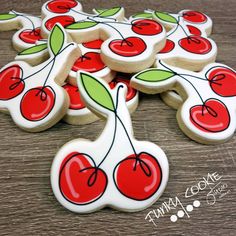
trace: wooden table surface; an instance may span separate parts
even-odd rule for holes
[[[157,144],[163,149],[168,157],[170,166],[170,176],[167,188],[161,198],[152,207],[137,213],[124,213],[110,209],[104,209],[92,214],[82,215],[72,213],[62,207],[55,199],[50,186],[49,176],[51,164],[55,154],[62,145],[71,140],[80,137],[94,140],[104,127],[104,121],[99,121],[89,125],[81,126],[72,126],[61,122],[45,132],[32,134],[23,131],[16,127],[8,115],[0,114],[0,235],[89,235],[93,234],[102,235],[236,235],[236,158],[236,136],[225,144],[212,146],[202,145],[192,141],[183,134],[178,127],[175,116],[175,111],[164,104],[157,95],[151,96],[141,95],[139,107],[132,117],[135,135],[138,140],[148,140]],[[214,29],[212,37],[218,45],[219,50],[218,57],[218,62],[224,63],[236,69],[236,17],[235,13],[236,5],[236,0],[225,0],[165,1],[148,0],[144,1],[134,0],[104,1],[87,0],[82,2],[85,10],[89,12],[94,7],[106,8],[119,5],[125,7],[127,16],[148,8],[162,11],[177,12],[183,9],[195,9],[206,13],[214,20]],[[192,203],[196,198],[202,204],[189,213],[189,218],[185,216],[174,223],[170,221],[170,216],[177,213],[178,209],[171,210],[155,221],[156,226],[144,219],[150,211],[157,209],[171,198],[175,200],[177,196],[184,206]],[[216,202],[212,206],[205,200],[210,190],[208,186],[193,197],[185,198],[185,190],[196,184],[210,173],[216,172],[221,176],[227,192],[220,197],[216,195]],[[15,0],[1,0],[0,7],[0,12],[7,12],[12,9],[23,12],[34,14],[40,14],[40,8],[44,1],[30,0],[19,1]],[[11,46],[11,38],[14,32],[0,32],[0,67],[12,61],[16,53]]]

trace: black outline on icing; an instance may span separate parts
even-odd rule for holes
[[[129,102],[133,100],[137,95],[137,90],[131,87],[130,84],[130,79],[126,78],[127,77],[123,77],[119,75],[115,77],[110,83],[114,83],[113,82],[115,83],[115,87],[118,83],[123,83],[127,88],[126,102],[128,103]],[[131,96],[131,98],[127,100],[128,94],[130,89],[131,90],[135,93]]]
[[[68,83],[67,83],[62,86],[62,87],[68,95],[70,99],[71,102],[71,97],[68,91],[65,87],[66,86],[67,86],[71,87],[76,88],[76,95],[78,93],[81,98],[81,95],[79,91],[79,88]],[[83,108],[75,109],[70,108],[71,104],[70,102],[70,104],[68,110],[75,111],[80,111],[86,109],[87,109],[85,105]],[[79,117],[77,114],[76,117]]]
[[[122,35],[120,31],[119,31],[114,27],[109,24],[110,23],[115,23],[119,24],[123,23],[124,24],[131,25],[131,31],[133,26],[132,27],[132,22],[135,21],[142,20],[140,19],[134,19],[131,23],[119,22],[115,20],[115,22],[110,22],[102,21],[102,22],[94,20],[94,18],[98,17],[99,19],[99,15],[94,15],[96,16],[84,14],[88,17],[87,18],[83,20],[75,22],[71,24],[63,26],[65,28],[69,30],[79,30],[77,29],[71,29],[66,27],[68,27],[79,22],[85,22],[86,20],[87,19],[98,24],[95,25],[84,29],[88,29],[100,24],[106,25],[112,28],[121,36],[123,42],[128,40]],[[147,47],[147,45],[145,41],[142,38],[134,36],[130,36],[134,38],[135,37],[140,39],[144,42],[145,46],[145,49],[140,53],[136,55],[126,56],[116,53],[112,50],[111,49],[110,44],[114,41],[120,39],[115,39],[111,41],[110,42],[108,46],[111,52],[117,55],[124,57],[134,57],[139,55],[146,51]],[[158,24],[160,25],[162,31],[161,32],[157,33],[159,34],[162,32],[163,32],[163,27],[160,23],[155,21],[151,19],[143,19],[146,20],[153,21]],[[59,16],[54,16],[54,17],[47,19],[47,20],[44,25],[47,29],[46,25],[48,21]],[[139,34],[136,35],[149,36],[156,35],[158,34],[150,34],[148,35],[139,33]],[[83,15],[84,15],[83,12],[78,11],[77,13]],[[104,17],[100,17],[103,18],[109,19],[110,18]],[[106,9],[109,10],[114,9],[112,8],[110,9]],[[106,40],[108,40],[112,37],[110,37]],[[120,6],[119,9],[122,9]],[[65,16],[67,15],[63,15],[61,16]],[[119,11],[116,13],[117,14]],[[136,34],[135,31],[134,33]],[[81,30],[83,30],[82,28]],[[71,9],[72,11],[72,8]]]
[[[227,69],[235,74],[235,80],[236,78],[236,72],[232,69],[228,67],[221,65],[217,65],[213,67],[212,67],[206,71],[205,76],[205,77],[209,83],[211,88],[213,92],[219,96],[225,98],[230,97],[234,97],[236,96],[236,92],[235,95],[228,96],[224,96],[219,94],[212,88],[211,83],[212,85],[212,80],[208,80],[210,79],[208,78],[210,73],[212,72],[210,71],[216,69],[214,68],[218,68],[221,69],[219,68]]]
[[[32,26],[32,30],[36,29],[36,28],[33,22],[29,17],[30,16],[36,18],[38,17],[34,16],[22,13],[14,12],[16,11],[12,10],[13,13],[18,17],[18,16],[26,19],[30,22]],[[24,27],[20,27],[22,28],[18,31],[22,31],[23,32]],[[41,26],[37,27],[37,28],[41,28],[39,27]]]
[[[128,57],[135,57],[140,55],[146,51],[147,47],[146,43],[142,38],[134,36],[132,36],[125,39],[113,39],[112,41],[110,41],[108,46],[110,51],[115,54],[125,58]],[[112,44],[114,41],[118,41],[120,40],[122,45],[123,40],[124,41],[126,42],[127,41],[129,42],[128,38],[129,39],[130,38],[137,38],[143,41],[145,47],[143,51],[138,54],[134,55],[130,55],[130,56],[125,55],[125,56],[113,51],[111,48],[110,44],[111,46],[111,42]],[[127,45],[129,46],[128,43]]]
[[[65,29],[70,30],[81,30],[88,29],[94,27],[100,23],[99,21],[99,23],[95,21],[91,21],[81,20],[83,21],[78,21],[71,24],[65,27]],[[67,28],[76,24],[78,24],[79,23],[96,23],[94,25],[84,28]]]
[[[26,80],[31,77],[37,74],[43,70],[50,64],[55,61],[55,58],[69,47],[72,45],[75,45],[72,43],[69,44],[66,44],[68,45],[64,47],[56,56],[53,54],[55,56],[51,56],[46,62],[48,61],[48,63],[43,67],[39,70],[35,72],[28,76],[27,76],[21,80]],[[40,64],[41,65],[44,63]]]
[[[201,33],[201,35],[198,35],[192,34],[188,28],[188,27],[189,26],[185,23],[186,29],[187,27],[188,31],[187,33],[186,31],[180,23],[179,23],[181,15],[179,15],[178,18],[176,27],[171,29],[167,34],[167,39],[169,39],[169,35],[170,36],[175,33],[178,28],[181,27],[182,30],[186,36],[186,37],[179,39],[178,44],[180,48],[181,49],[189,53],[197,55],[205,55],[211,52],[212,50],[212,44],[208,38],[202,36],[202,31],[195,26],[191,25],[189,25],[190,26],[192,26],[198,29]],[[190,40],[194,37],[200,37],[209,41],[210,45],[210,50],[205,53],[194,53],[189,50],[187,50],[180,45],[180,41],[184,39]],[[175,47],[170,51],[166,53],[168,53],[172,52]]]
[[[135,19],[131,21],[132,28],[131,26],[131,28],[134,33],[138,35],[151,36],[159,35],[159,34],[163,32],[163,28],[164,28],[160,23],[152,19],[148,19],[138,18],[139,19]],[[135,21],[144,21],[144,20],[152,22],[158,24],[160,27],[161,31],[157,33],[152,34],[148,34],[136,33],[133,28],[135,27],[139,27],[136,25],[135,26]]]
[[[202,32],[199,28],[195,26],[190,24],[186,24],[185,26],[187,27],[189,32],[190,32],[191,35],[199,36],[203,37],[202,36]],[[190,30],[189,28],[192,27],[199,31],[200,33],[200,35],[198,34],[193,34]]]
[[[81,62],[83,62],[83,59],[86,58],[87,60],[91,60],[91,57],[87,56],[85,56],[89,53],[90,53],[94,54],[99,55],[100,59],[102,57],[100,56],[101,54],[100,52],[90,51],[88,52],[87,52],[79,57],[79,58],[76,60],[81,59]],[[94,73],[102,70],[106,68],[108,68],[103,62],[102,60],[101,60],[104,65],[104,67],[100,69],[96,69],[95,71],[87,71],[86,69],[80,68],[76,70],[73,69],[75,65],[75,63],[73,66],[71,70],[75,72],[78,72],[80,70],[84,70],[85,72]],[[97,62],[97,61],[98,60],[94,61]]]
[[[40,32],[41,30],[41,28],[39,27],[36,28],[32,29],[25,29],[20,31],[19,35],[19,39],[23,42],[27,44],[31,44],[34,45],[37,41],[41,40],[39,39],[40,40],[36,39],[34,43],[27,42],[23,39],[21,34],[26,31],[29,31],[30,30],[32,34],[33,32],[34,36],[40,36],[40,39],[41,37],[40,33],[36,35],[35,31],[36,31],[38,28]]]
[[[95,10],[97,14],[90,14],[86,13],[81,10],[82,11],[77,11],[73,9],[70,10],[76,13],[80,14],[84,16],[95,18],[104,18],[112,20],[117,20],[113,18],[113,17],[119,13],[122,8],[123,7],[117,6],[119,7],[115,7],[107,9],[93,9]],[[119,8],[119,9],[115,14],[108,16],[100,16],[104,13],[113,9],[115,8]],[[96,10],[104,10],[100,13]]]
[[[129,158],[127,157],[119,162],[117,164],[114,168],[113,173],[113,180],[116,187],[121,194],[130,199],[138,201],[144,201],[152,197],[159,189],[162,184],[163,177],[162,170],[161,166],[156,158],[152,154],[145,152],[141,152],[135,157]],[[151,195],[146,198],[142,199],[138,199],[130,197],[125,194],[119,189],[117,184],[116,182],[116,178],[117,166],[118,168],[120,164],[125,161],[134,159],[137,163],[139,161],[139,157],[138,156],[142,154],[145,154],[150,156],[156,161],[158,168],[159,166],[160,172],[160,181],[159,185],[158,185],[156,190],[154,191],[152,195]],[[152,175],[150,173],[150,176],[146,175],[149,177]],[[145,174],[146,174],[144,170],[143,170]],[[138,185],[138,181],[137,179],[137,183]]]
[[[216,98],[209,98],[206,100],[205,101],[203,105],[202,104],[198,104],[193,106],[189,109],[189,112],[190,122],[194,123],[198,126],[200,126],[203,130],[201,130],[197,127],[195,126],[199,131],[204,132],[203,129],[204,130],[208,131],[206,132],[213,133],[219,133],[224,131],[227,130],[231,123],[231,118],[230,113],[227,107],[224,103],[224,102]],[[218,131],[215,131],[209,130],[197,123],[193,118],[191,114],[191,110],[195,107],[200,106],[206,107],[205,103],[206,103],[210,100],[216,100],[218,101],[225,107],[229,117],[229,121],[227,127],[222,130]],[[191,130],[191,132],[195,133],[197,132],[195,132]]]
[[[51,72],[54,67],[55,62],[58,55],[60,54],[69,47],[75,44],[71,43],[67,44],[67,46],[65,46],[65,36],[64,31],[60,28],[62,27],[58,27],[61,31],[63,34],[63,42],[62,46],[56,56],[53,52],[53,55],[49,58],[53,58],[47,60],[48,62],[47,64],[37,71],[28,76],[27,75],[24,79],[23,76],[23,71],[21,67],[17,64],[21,69],[22,71],[22,79],[20,79],[24,82],[27,79],[37,74],[43,70],[52,63],[53,63],[42,86],[38,86],[31,88],[25,92],[25,93],[21,98],[18,105],[19,105],[20,113],[23,118],[30,122],[36,122],[40,121],[44,119],[51,113],[55,106],[55,102],[57,98],[57,94],[54,90],[54,86],[59,86],[63,91],[63,88],[58,85],[55,81],[55,77],[53,80],[53,84],[54,83],[52,86],[48,85],[46,85],[47,81],[49,78]],[[30,120],[25,117],[22,111],[22,101],[27,93],[32,90],[35,89],[41,90],[43,93],[44,88],[50,88],[53,94],[53,102],[51,110],[43,118],[35,120]],[[6,100],[1,100],[4,101],[8,101]],[[19,95],[18,93],[17,97]],[[16,123],[18,123],[17,120]]]
[[[51,11],[48,7],[48,4],[52,2],[58,2],[56,0],[52,0],[48,2],[47,1],[46,7],[45,7],[48,11],[53,13],[56,14],[63,14],[68,13],[71,9],[72,8],[68,8],[68,10],[68,11],[63,13],[59,13]],[[74,1],[76,4],[73,8],[77,6],[78,5],[77,1]],[[63,8],[66,9],[67,9],[67,8]]]
[[[216,98],[208,98],[208,99],[204,101],[200,93],[196,87],[192,84],[193,83],[184,77],[184,76],[188,76],[187,74],[179,74],[177,73],[172,70],[166,66],[159,60],[159,63],[164,67],[169,70],[174,72],[174,74],[175,72],[177,77],[178,76],[185,80],[186,81],[191,85],[198,95],[202,103],[203,104],[198,104],[193,106],[189,108],[188,108],[190,115],[190,123],[191,121],[201,127],[203,130],[201,130],[195,126],[199,131],[204,132],[203,129],[211,133],[217,133],[222,132],[228,128],[230,126],[231,122],[231,115],[229,111],[227,106],[226,106],[224,102]],[[197,106],[201,106],[200,105],[204,107],[206,102],[211,99],[216,100],[223,104],[225,107],[228,113],[229,117],[229,123],[227,127],[224,130],[220,131],[212,131],[208,130],[197,123],[194,120],[191,115],[191,109],[192,109]],[[204,80],[209,83],[210,83],[208,79],[207,80],[207,75],[210,70],[215,67],[211,67],[205,74],[206,79],[204,79],[202,78],[202,80]],[[200,77],[196,77],[191,75],[189,75],[191,78],[191,76],[197,79],[201,79],[201,78]],[[196,132],[191,130],[191,129],[189,130],[193,133],[197,133]],[[188,99],[192,97],[189,94]],[[185,103],[185,100],[182,106],[183,107]],[[217,67],[222,67],[220,66],[214,66]],[[182,84],[179,81],[180,85]],[[213,92],[215,91],[213,90],[212,90]],[[210,84],[209,86],[211,87]],[[217,92],[216,94],[218,95]],[[225,68],[227,68],[226,66]]]
[[[100,82],[99,80],[94,79],[94,77],[86,73],[80,72],[80,76],[83,87],[90,99],[100,106],[112,112],[115,112],[115,105],[111,95],[108,89],[101,83]],[[82,75],[85,75],[96,81],[98,83],[105,89],[112,102],[112,103],[114,110],[112,110],[99,103],[97,103],[99,102],[93,99],[95,98],[92,98],[89,94],[87,89],[84,83],[84,81],[82,77],[84,76]]]
[[[108,178],[106,172],[97,166],[95,162],[91,156],[85,153],[83,153],[75,152],[75,154],[68,158],[66,162],[62,165],[64,166],[60,166],[59,173],[58,184],[60,191],[61,195],[69,202],[75,205],[87,205],[92,203],[96,201],[101,198],[106,191],[108,183]],[[77,156],[78,155],[82,155],[89,158],[88,160],[92,161],[94,167],[91,168],[97,169],[103,172],[106,179],[106,184],[103,193],[97,198],[92,201],[85,203],[76,203],[69,200],[63,193],[60,182],[61,178],[62,172],[65,166],[73,157]],[[72,151],[71,155],[73,153]],[[69,153],[68,155],[70,155]],[[63,160],[62,161],[63,163]]]
[[[160,54],[164,54],[172,52],[175,48],[175,44],[176,46],[175,42],[171,41],[173,40],[167,39],[166,38],[166,43],[163,49],[157,53]],[[162,52],[164,49],[167,43],[167,41],[169,41],[173,43],[174,45],[173,49],[172,47],[171,50],[166,52]],[[167,37],[168,37],[168,36],[167,35]]]
[[[205,55],[211,52],[212,50],[212,44],[208,38],[200,36],[192,35],[189,36],[184,38],[183,38],[178,41],[178,43],[181,49],[183,49],[183,50],[188,52],[192,54],[199,55]],[[203,53],[199,53],[191,52],[191,51],[184,48],[180,45],[180,41],[184,39],[189,40],[193,40],[190,38],[202,38],[206,40],[210,43],[210,46],[207,52]]]
[[[20,112],[23,118],[27,120],[28,121],[33,122],[37,122],[42,120],[46,118],[52,111],[53,110],[54,110],[56,98],[56,94],[54,90],[51,86],[40,86],[32,88],[27,91],[26,92],[22,97],[19,106],[20,104]],[[32,90],[37,90],[35,89],[39,90],[39,91],[44,89],[45,88],[50,88],[54,95],[53,105],[51,109],[46,115],[47,116],[45,116],[40,119],[34,120],[30,120],[25,117],[22,111],[22,101],[27,93]],[[36,95],[39,96],[41,95]]]
[[[104,20],[104,22],[98,22],[99,23],[107,26],[111,28],[117,32],[120,36],[122,39],[122,40],[126,40],[126,39],[119,30],[115,27],[111,25],[111,23],[122,24],[125,22],[116,22],[118,21],[112,22],[108,22],[107,24]],[[103,43],[107,41],[107,40],[111,40],[109,39],[113,37],[111,36],[107,38]],[[92,20],[96,22],[98,21],[96,21],[92,19],[90,20]],[[99,29],[99,33],[101,30],[102,29]],[[125,24],[127,25],[126,22]],[[130,23],[129,25],[131,25]]]
[[[45,50],[48,48],[47,45],[47,43],[42,44],[36,45],[21,51],[18,55],[18,56],[22,56],[35,54]],[[33,48],[36,48],[44,45],[46,47],[41,49],[41,50],[31,53],[21,54]]]
[[[120,74],[119,76],[115,77],[109,84],[110,86],[110,83],[114,83],[115,84],[114,88],[118,83],[122,83],[126,85],[128,89],[127,95],[128,95],[129,89],[133,89],[131,90],[135,92],[134,93],[133,96],[129,99],[127,101],[127,96],[126,98],[126,102],[128,106],[128,103],[135,99],[136,99],[137,94],[138,94],[136,89],[132,88],[129,83],[128,81],[130,81],[130,80],[124,77],[125,78],[121,78]],[[75,111],[79,111],[87,108],[85,107],[84,107],[80,109],[75,109],[69,108],[69,110]],[[65,85],[69,85],[73,87],[75,87],[75,86],[68,84],[66,84],[61,87],[66,90],[67,94],[68,93],[66,89],[64,87]],[[79,94],[80,94],[78,87],[76,87]]]
[[[152,68],[150,69],[148,69],[139,73],[140,74],[135,75],[135,79],[136,79],[143,82],[152,83],[159,83],[166,80],[170,79],[175,76],[178,75],[178,74],[170,69],[168,70],[170,71],[163,70],[165,69]],[[173,74],[173,75],[164,79],[157,81],[153,81],[143,80],[137,77],[145,73],[149,72],[151,71],[159,71],[168,72],[172,72]],[[159,60],[159,63],[163,66],[160,62]]]
[[[182,75],[177,73],[170,68],[164,64],[163,63],[160,59],[159,61],[160,66],[161,65],[168,70],[173,72],[176,76],[178,76],[188,82],[193,88],[198,95],[203,104],[204,104],[204,101],[201,95],[197,89],[192,83],[191,81],[187,79]]]
[[[65,38],[66,38],[64,31],[57,25],[56,24],[53,28],[49,37],[49,48],[53,55],[55,56],[59,54],[61,52],[62,48],[66,48],[64,46],[65,42]],[[54,31],[57,29],[59,29],[62,35],[62,42],[60,48],[57,53],[54,52],[52,46],[53,46],[52,39],[54,38],[52,38],[54,35]],[[57,38],[56,42],[57,41],[58,44],[59,39]]]
[[[74,21],[72,22],[75,22],[75,18],[73,16],[67,15],[57,15],[51,18],[48,18],[46,22],[44,22],[44,27],[45,27],[47,31],[51,31],[57,23],[61,24],[60,21],[56,21],[53,26],[53,27],[49,29],[47,26],[47,22],[48,22],[55,18],[62,18],[66,16],[67,17],[73,18]],[[71,24],[63,25],[63,28],[67,29],[66,28],[66,27],[74,23],[69,23]]]
[[[199,11],[192,10],[188,10],[185,12],[186,11],[182,12],[181,11],[181,15],[179,14],[177,15],[180,15],[183,19],[185,21],[192,24],[196,25],[205,24],[208,20],[208,19],[207,15],[206,15],[203,13]],[[206,18],[207,19],[203,22],[196,22],[188,21],[188,20],[184,18],[184,13],[185,15],[188,11],[189,13],[189,11],[196,12],[201,14],[205,16]]]
[[[161,20],[161,21],[166,22],[170,24],[178,24],[178,20],[173,16],[172,17],[171,13],[163,12],[155,11],[153,12],[155,16],[156,17]],[[157,16],[156,12],[159,13],[165,14],[169,16],[174,19],[175,19],[176,22],[172,22],[167,20],[163,20],[163,19]]]
[[[86,43],[88,43],[96,41],[102,41],[101,45],[102,45],[103,44],[103,40],[99,39],[95,39],[97,40],[93,40],[89,42],[86,42],[82,43],[82,46],[88,49],[95,50],[101,50],[101,46],[100,47],[98,48],[94,48],[85,46]]]
[[[10,98],[11,99],[0,99],[0,101],[8,101],[16,97],[22,93],[24,91],[25,87],[25,83],[23,79],[22,80],[23,76],[23,70],[18,64],[14,64],[10,66],[1,71],[0,70],[0,75],[10,68],[15,67],[19,67],[20,69],[20,74],[21,78],[20,76],[19,81],[21,81],[24,85],[24,86],[21,92],[16,95],[15,96]],[[10,89],[10,88],[12,85],[8,88]]]
[[[109,9],[104,9],[104,11],[100,13],[96,10],[103,10],[101,9],[95,9],[97,8],[93,9],[99,14],[94,16],[95,17],[104,18],[108,18],[109,20],[108,16],[109,17],[115,16],[118,12],[119,13],[122,8],[121,6],[116,6],[118,7],[113,7]],[[116,9],[114,8],[118,8],[118,10],[115,14],[106,16],[102,16],[102,14],[109,11],[113,9]]]
[[[27,30],[32,30],[33,32],[37,29],[40,29],[40,25],[39,27],[35,27],[35,26],[34,22],[28,17],[32,17],[37,18],[37,17],[32,15],[21,13],[16,12],[13,10],[10,11],[13,13],[4,14],[0,14],[1,15],[12,15],[16,16],[10,19],[4,20],[0,20],[1,21],[5,21],[14,19],[18,17],[20,17],[24,18],[30,22],[32,26],[32,28],[28,29],[23,27],[23,26],[18,29],[17,26],[15,29],[17,30],[14,35],[14,36],[17,35],[19,40],[21,40],[23,43],[33,45],[31,44],[35,44],[33,43],[25,42],[21,37],[21,33],[22,33]],[[18,23],[19,23],[19,20],[16,19]]]
[[[133,151],[134,159],[139,162],[138,157],[137,152],[136,152],[128,132],[125,127],[125,126],[120,118],[117,114],[117,110],[119,103],[118,104],[119,98],[119,90],[124,87],[124,84],[122,84],[118,87],[116,97],[116,103],[115,107],[114,105],[114,101],[108,89],[105,85],[95,78],[94,78],[88,74],[81,72],[80,77],[83,87],[84,91],[86,92],[88,97],[97,104],[101,106],[102,107],[104,107],[103,105],[97,103],[88,93],[85,86],[84,87],[84,82],[82,76],[85,75],[95,80],[105,88],[109,95],[112,101],[113,106],[114,106],[114,111],[111,111],[114,113],[115,123],[115,127],[113,135],[113,138],[110,146],[103,158],[97,166],[95,162],[92,157],[87,154],[75,152],[71,152],[72,156],[67,159],[63,166],[64,167],[60,166],[59,173],[58,184],[61,194],[64,198],[66,200],[71,203],[75,205],[86,205],[91,204],[101,198],[105,192],[107,187],[108,182],[107,173],[101,169],[100,168],[100,167],[107,157],[111,150],[115,141],[117,128],[117,119],[118,119],[123,127],[124,130],[132,148],[134,152]],[[106,185],[102,194],[98,197],[92,201],[85,203],[79,204],[81,203],[76,203],[71,201],[66,198],[61,189],[61,185],[60,182],[62,171],[65,166],[69,160],[75,156],[77,156],[78,155],[83,155],[90,158],[90,160],[93,163],[94,167],[84,168],[83,170],[94,168],[96,172],[98,169],[102,171],[106,177]],[[153,158],[156,162],[161,174],[160,178],[160,182],[157,188],[153,194],[145,199],[140,200],[138,201],[142,201],[148,199],[156,193],[162,183],[162,169],[157,159],[152,155],[148,153],[144,152],[141,153],[145,153]],[[141,167],[147,176],[151,176],[151,171],[148,166],[147,168],[149,169],[150,174],[148,174],[142,166]],[[125,158],[117,164],[117,165],[121,163],[123,161],[127,159]],[[119,192],[119,190],[116,184],[115,179],[114,181],[115,185],[118,190]],[[116,166],[113,171],[113,176],[114,174],[117,166]],[[109,109],[105,107],[105,108],[109,110],[111,109]]]
[[[0,13],[0,17],[4,15],[9,15],[13,16],[14,14],[14,17],[7,19],[0,19],[0,22],[9,21],[17,17],[19,15],[15,14],[7,13],[2,13],[1,15]]]
[[[175,28],[172,28],[167,34],[167,38],[176,32],[179,27],[181,28],[183,32],[186,36],[186,37],[190,37],[192,34],[189,35],[190,32],[187,28],[188,32],[187,33],[186,29],[184,29],[183,25],[179,23],[180,21],[180,16],[178,16],[177,22]],[[186,26],[185,24],[184,26]]]

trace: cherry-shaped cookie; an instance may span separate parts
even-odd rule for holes
[[[176,25],[175,20],[182,19],[182,22],[185,24],[192,35],[196,35],[200,36],[209,37],[212,31],[213,22],[212,21],[210,17],[204,13],[198,11],[185,9],[176,14],[170,13],[151,10],[146,10],[143,12],[135,14],[129,18],[132,19],[153,19],[154,17],[153,13],[155,13],[162,22],[161,22],[166,29],[168,31],[176,27]]]
[[[144,20],[145,16],[150,20],[151,18],[162,24],[168,30],[166,44],[162,49],[156,56],[157,60],[162,60],[167,63],[171,65],[190,70],[194,71],[198,71],[203,69],[208,63],[214,62],[217,54],[217,48],[215,42],[207,37],[209,35],[207,32],[211,31],[212,23],[209,17],[202,13],[201,14],[207,21],[203,24],[197,22],[190,24],[186,22],[184,15],[189,13],[193,14],[195,11],[184,10],[177,14],[172,14],[164,12],[153,11],[149,10],[141,14],[137,14],[131,17],[131,19],[135,19]]]
[[[236,71],[227,66],[219,63],[214,63],[207,65],[201,72],[193,72],[179,68],[167,65],[163,61],[159,61],[157,68],[148,69],[137,74],[132,77],[131,82],[132,87],[147,93],[160,93],[171,90],[176,91],[180,96],[183,101],[181,105],[177,107],[177,119],[180,127],[186,135],[197,142],[209,144],[210,143],[215,144],[225,142],[233,136],[236,128],[236,92],[234,84],[236,83]]]
[[[148,10],[143,13],[136,14],[130,18],[133,19],[141,19],[143,18],[154,19],[162,24],[166,28],[167,32],[167,37],[166,44],[162,50],[156,55],[157,60],[163,60],[165,63],[185,69],[195,71],[199,71],[203,69],[208,63],[214,62],[217,54],[217,48],[215,43],[210,39],[206,37],[210,35],[212,28],[212,22],[210,18],[203,13],[187,10],[182,11],[177,14],[173,14],[162,12]],[[166,104],[176,109],[180,106],[183,102],[182,98],[174,91],[166,91],[168,92],[161,93],[161,97]],[[188,18],[192,18],[192,22],[185,20]],[[200,20],[204,18],[204,22]]]
[[[107,123],[99,138],[94,141],[79,139],[73,140],[63,146],[56,155],[53,161],[51,169],[51,183],[53,191],[58,201],[66,208],[77,213],[86,213],[98,210],[107,206],[124,211],[137,211],[145,209],[154,203],[160,196],[164,190],[167,183],[169,170],[168,165],[168,161],[163,151],[156,145],[150,142],[144,141],[137,141],[133,136],[132,125],[126,103],[127,97],[127,86],[123,83],[119,83],[112,89],[103,80],[93,77],[90,73],[80,72],[78,75],[78,84],[80,93],[88,108],[92,111],[107,119]]]
[[[44,17],[42,24],[42,36],[47,37],[52,27],[56,22],[60,22],[65,28],[75,42],[80,43],[86,43],[90,41],[99,39],[104,40],[101,46],[101,58],[107,67],[115,71],[130,73],[139,71],[139,70],[150,67],[154,62],[156,53],[162,49],[165,43],[165,29],[157,22],[150,19],[137,19],[129,21],[124,18],[124,9],[120,7],[116,7],[109,9],[94,9],[95,14],[88,14],[81,11],[79,6],[65,8],[64,6],[62,11],[66,10],[66,13],[53,10],[49,7],[55,1],[48,1],[43,5],[42,10]]]
[[[0,71],[0,109],[4,111],[8,110],[12,118],[17,125],[23,129],[32,132],[42,131],[52,126],[60,120],[66,113],[69,106],[69,99],[67,94],[61,86],[67,77],[71,68],[77,57],[78,57],[82,54],[76,44],[67,42],[67,36],[63,28],[59,25],[55,25],[49,37],[47,48],[49,49],[50,58],[41,64],[34,67],[32,67],[24,61],[14,61],[6,65]]]
[[[41,34],[41,18],[37,16],[33,16],[28,14],[22,13],[17,12],[12,10],[7,14],[0,14],[0,31],[18,30],[13,36],[12,40],[13,42],[13,47],[18,51],[22,51],[22,50],[33,46],[38,40],[42,39]]]
[[[184,10],[177,14],[170,14],[159,12],[153,12],[153,18],[160,22],[166,26],[169,26],[170,30],[167,34],[167,42],[165,46],[156,57],[158,61],[159,60],[163,60],[165,63],[185,69],[193,71],[199,71],[203,69],[207,64],[214,62],[217,54],[217,47],[214,41],[206,37],[211,31],[212,23],[210,19],[206,17],[208,20],[203,24],[199,24],[191,25],[185,21],[183,15],[188,10]],[[183,102],[182,98],[174,91],[168,91],[161,94],[161,98],[165,101],[165,103],[176,109],[180,106]]]
[[[236,85],[236,77],[235,72],[231,69],[227,67],[221,66],[217,67],[217,66],[209,70],[206,77],[209,81],[209,83],[213,91],[217,94],[223,97],[231,97],[236,95],[236,89],[235,91]],[[167,92],[161,93],[161,97],[164,102],[171,107],[175,109],[177,109],[182,105],[183,101],[183,99],[174,91],[169,91]]]
[[[154,19],[158,21],[172,26],[172,28],[167,34],[167,42],[165,47],[156,56],[157,60],[161,60],[170,65],[193,71],[199,71],[203,69],[206,65],[215,61],[217,53],[217,47],[214,41],[208,38],[203,34],[199,35],[199,33],[195,34],[189,30],[192,30],[186,24],[182,17],[178,16],[177,18],[171,14],[164,13],[158,12],[154,12],[153,15]]]

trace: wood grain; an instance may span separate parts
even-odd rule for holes
[[[0,235],[141,235],[235,235],[236,229],[236,170],[235,166],[236,146],[236,136],[225,144],[214,146],[202,145],[194,142],[187,138],[179,129],[175,117],[175,111],[165,105],[157,95],[153,96],[141,95],[139,108],[132,117],[135,135],[140,140],[148,140],[157,144],[165,151],[169,159],[170,167],[170,177],[168,185],[162,197],[151,207],[141,212],[129,214],[120,212],[110,209],[104,209],[96,213],[84,215],[74,214],[64,209],[55,199],[50,187],[49,175],[52,159],[59,148],[68,141],[78,137],[94,140],[104,127],[104,122],[100,121],[84,126],[71,126],[62,122],[45,132],[34,134],[26,133],[17,128],[8,115],[0,114],[0,231]],[[131,0],[121,1],[88,0],[82,1],[85,11],[91,11],[93,6],[104,8],[120,5],[125,6],[127,16],[148,8],[164,11],[177,12],[183,9],[195,9],[206,13],[214,20],[214,32],[212,37],[217,43],[219,48],[218,61],[235,68],[236,54],[236,17],[235,13],[236,5],[236,0],[229,0],[161,1],[149,0],[145,1]],[[184,218],[173,224],[169,219],[170,215],[176,213],[175,209],[156,221],[157,228],[144,219],[149,211],[160,207],[162,202],[166,201],[171,197],[178,196],[185,205],[191,203],[193,199],[184,199],[185,189],[198,181],[209,172],[217,172],[222,175],[231,192],[218,201],[212,206],[206,204],[206,197],[207,191],[198,194],[197,199],[201,201],[201,207],[191,213],[189,218]],[[12,9],[33,14],[40,14],[40,7],[44,1],[26,0],[22,1],[10,0],[1,0],[0,12],[7,12]],[[15,52],[12,48],[10,40],[14,32],[0,32],[0,67],[13,60]]]

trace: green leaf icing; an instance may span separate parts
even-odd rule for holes
[[[12,14],[0,14],[0,21],[9,20],[14,18],[18,15]]]
[[[147,82],[158,82],[169,79],[175,75],[173,72],[160,69],[152,69],[142,72],[135,76],[136,79],[141,80]]]
[[[156,10],[155,15],[156,17],[163,21],[175,24],[179,23],[178,22],[176,18],[167,13],[161,12],[157,12]]]
[[[87,74],[81,73],[80,76],[84,89],[89,97],[95,102],[101,106],[111,111],[114,111],[115,109],[114,103],[111,95],[109,91],[100,81],[93,77]]]
[[[39,44],[41,45],[37,45],[24,50],[19,53],[18,55],[28,55],[37,53],[42,51],[46,49],[47,48],[47,44]]]
[[[93,27],[97,25],[98,24],[97,22],[89,21],[80,21],[82,22],[77,22],[70,25],[65,28],[68,29],[76,30],[80,29],[85,29]]]
[[[95,9],[95,10],[99,15],[101,17],[109,17],[113,16],[118,13],[121,9],[121,7],[113,7],[115,8],[107,9]]]
[[[55,56],[59,53],[63,46],[64,42],[64,33],[61,28],[57,25],[55,25],[50,35],[50,46],[51,50]]]

